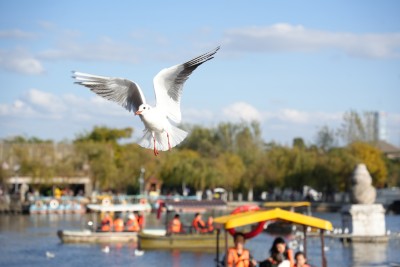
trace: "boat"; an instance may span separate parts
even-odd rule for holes
[[[283,209],[287,209],[291,211],[296,211],[297,209],[297,212],[304,213],[308,215],[311,215],[311,202],[306,201],[292,202],[279,201],[277,202],[265,202],[262,206],[267,209],[279,208]],[[305,208],[305,212],[304,210]]]
[[[167,199],[159,203],[159,208],[165,207],[169,211],[174,210],[175,212],[182,213],[197,213],[195,212],[203,213],[209,210],[227,210],[227,203],[220,199],[207,200],[187,199],[180,200],[180,199],[174,200],[176,199]]]
[[[96,232],[89,230],[59,230],[57,233],[58,236],[63,243],[119,243],[123,243],[136,242],[138,239],[137,232]]]
[[[321,267],[327,267],[327,260],[326,262],[324,237],[325,231],[332,231],[333,227],[330,221],[325,220],[315,217],[290,211],[283,210],[279,208],[277,208],[270,210],[258,210],[222,216],[214,218],[214,223],[225,232],[225,246],[224,248],[225,256],[228,252],[229,245],[228,241],[233,238],[228,238],[227,232],[235,231],[235,228],[243,227],[254,224],[259,225],[249,233],[244,233],[247,240],[262,232],[258,229],[262,229],[263,224],[270,221],[286,221],[298,225],[303,228],[303,253],[307,256],[307,243],[308,229],[310,228],[318,230],[321,242]],[[221,264],[220,255],[220,249],[217,245],[216,254],[217,265]],[[220,235],[221,230],[217,230],[217,236]]]
[[[63,243],[111,243],[115,242],[122,243],[137,242],[138,238],[137,236],[137,232],[128,232],[130,231],[119,232],[109,231],[105,232],[99,231],[99,226],[97,222],[97,216],[95,216],[95,220],[88,223],[91,229],[75,230],[59,230],[57,233],[58,236]],[[119,213],[124,214],[134,212],[138,212],[145,211],[149,210],[150,205],[146,203],[128,204],[112,204],[109,198],[104,198],[101,204],[88,204],[87,207],[88,209],[98,213],[102,216],[108,213],[113,214]]]
[[[112,205],[96,204],[88,204],[87,207],[89,209],[96,212],[125,212],[144,211],[148,211],[152,210],[150,204],[146,203],[138,203],[136,204],[116,204]]]
[[[139,242],[139,247],[142,249],[169,249],[190,250],[205,250],[214,251],[217,245],[223,242],[223,238],[215,232],[214,233],[194,234],[169,234],[167,235],[165,230],[152,229],[148,229],[143,231],[138,234]],[[233,244],[233,240],[232,242],[229,244]]]
[[[311,216],[311,203],[306,201],[294,202],[286,202],[266,202],[261,206],[268,210],[276,208],[280,208],[282,209],[300,213]],[[270,221],[265,226],[265,231],[270,234],[280,235],[287,236],[296,232],[298,228],[293,223],[285,221],[278,221],[274,222]]]
[[[29,214],[60,214],[77,213],[81,214],[86,212],[86,208],[85,205],[86,199],[82,197],[66,197],[56,198],[42,197],[38,197],[34,202],[30,204],[29,209]]]

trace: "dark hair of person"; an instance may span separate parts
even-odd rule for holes
[[[285,240],[281,237],[277,237],[274,241],[270,249],[270,253],[271,255],[275,255],[279,253],[276,247],[277,244],[286,244]],[[287,246],[286,248],[285,252],[286,254]]]
[[[295,258],[295,259],[300,255],[302,255],[305,259],[305,256],[303,252],[299,251],[297,253],[296,251]]]
[[[179,218],[181,216],[179,214],[175,214],[174,218]]]
[[[238,239],[236,238],[240,236],[243,237],[244,241],[245,239],[245,237],[243,233],[239,232],[238,232],[234,234],[234,240]]]

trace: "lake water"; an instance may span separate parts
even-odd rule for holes
[[[143,256],[135,256],[135,244],[111,244],[109,253],[102,252],[104,245],[72,244],[61,244],[56,234],[58,229],[79,229],[84,228],[88,221],[93,219],[94,214],[76,215],[18,215],[0,214],[0,266],[38,266],[42,267],[51,266],[83,266],[87,267],[112,266],[130,266],[141,267],[154,266],[193,267],[214,266],[215,253],[199,252],[164,251],[145,251]],[[389,243],[379,244],[356,244],[344,245],[337,239],[325,238],[328,266],[338,266],[342,267],[351,266],[363,267],[368,266],[380,267],[389,266],[400,266],[400,238],[390,238]],[[267,234],[261,234],[255,238],[248,241],[246,246],[257,260],[265,260],[274,237]],[[320,238],[310,238],[307,245],[309,261],[316,266],[320,266]],[[386,215],[387,230],[391,231],[392,235],[400,232],[400,215]],[[341,226],[340,213],[314,213],[314,216],[330,220],[336,228]],[[156,220],[154,213],[146,216],[147,224],[159,228],[165,220]],[[190,221],[189,215],[183,215],[183,221]],[[46,256],[46,251],[55,255],[51,258]]]

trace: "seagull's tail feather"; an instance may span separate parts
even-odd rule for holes
[[[187,132],[172,125],[171,125],[169,133],[169,138],[171,149],[179,144],[185,139],[188,134]],[[161,151],[165,151],[169,150],[168,140],[166,131],[165,133],[155,133],[156,145],[157,150]],[[154,148],[154,144],[153,137],[151,131],[150,131],[146,129],[144,134],[143,136],[138,142],[139,145],[145,148],[152,149]]]
[[[171,148],[176,146],[178,145],[187,137],[188,133],[185,131],[179,128],[172,125],[171,126],[171,131],[169,132],[169,136]],[[168,139],[167,141],[167,150],[168,148]]]

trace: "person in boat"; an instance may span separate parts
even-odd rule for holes
[[[276,254],[272,257],[262,262],[261,261],[259,267],[290,267],[290,261],[285,259],[285,258],[282,253],[277,253],[279,254]]]
[[[294,260],[293,251],[290,249],[288,249],[285,240],[281,237],[276,237],[270,249],[270,257],[260,263],[260,267],[289,267],[294,267]]]
[[[125,227],[126,231],[132,232],[136,232],[140,231],[140,226],[136,216],[134,215],[136,214],[131,213],[128,217],[128,221],[126,222]]]
[[[122,218],[120,217],[122,216],[116,216],[118,217],[114,220],[113,224],[115,233],[116,232],[120,232],[124,231],[124,222]]]
[[[207,230],[209,233],[213,233],[214,232],[213,217],[211,216],[209,216],[207,222]]]
[[[204,233],[208,232],[208,231],[207,227],[205,223],[202,219],[202,217],[200,213],[196,213],[192,222],[192,227],[196,233]]]
[[[244,248],[245,240],[244,234],[239,232],[234,235],[234,247],[229,248],[228,253],[227,260],[226,258],[227,267],[252,267],[257,265],[257,263],[253,258],[248,250]]]
[[[168,231],[169,233],[173,234],[177,234],[184,233],[182,224],[180,220],[180,215],[176,213],[174,217],[169,224]]]
[[[139,224],[140,229],[143,229],[144,227],[145,221],[144,216],[142,212],[138,213],[140,212],[136,211],[134,213],[136,217]]]
[[[298,267],[309,267],[311,266],[306,263],[307,261],[307,260],[304,254],[304,253],[299,251],[295,255],[296,264],[293,266]]]
[[[101,222],[101,231],[106,232],[111,231],[113,227],[113,221],[109,213],[105,213],[105,214]]]

